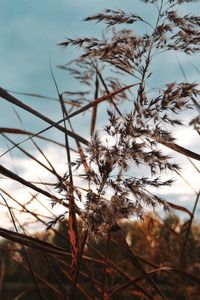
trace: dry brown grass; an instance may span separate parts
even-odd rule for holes
[[[2,204],[7,207],[14,227],[13,231],[0,227],[0,236],[13,242],[13,251],[9,248],[7,252],[2,248],[4,257],[8,256],[24,270],[25,274],[30,273],[34,285],[31,289],[36,290],[38,299],[179,299],[188,295],[188,290],[184,288],[183,282],[190,282],[193,289],[200,284],[200,277],[190,271],[190,267],[185,258],[191,236],[193,219],[199,199],[199,193],[197,193],[194,207],[192,211],[159,196],[151,190],[173,185],[173,180],[164,180],[162,174],[168,171],[179,172],[181,167],[171,161],[171,157],[161,151],[159,145],[161,144],[189,158],[200,161],[200,154],[185,148],[177,144],[173,135],[175,128],[182,125],[181,113],[186,110],[199,108],[199,91],[197,83],[181,82],[171,82],[148,93],[148,81],[152,74],[151,69],[152,62],[159,53],[172,51],[185,53],[191,55],[199,52],[200,32],[200,17],[188,14],[182,17],[179,12],[179,5],[196,1],[160,0],[144,1],[148,5],[154,5],[158,18],[151,24],[140,16],[120,10],[107,10],[85,19],[87,21],[104,22],[108,29],[102,39],[88,38],[69,39],[59,44],[64,47],[77,46],[82,50],[80,57],[60,68],[69,72],[84,90],[60,92],[52,70],[52,75],[58,95],[58,102],[61,108],[62,119],[55,121],[11,95],[12,93],[0,87],[0,97],[26,111],[35,117],[46,122],[49,126],[38,132],[32,132],[16,128],[0,128],[0,132],[5,139],[11,143],[12,147],[1,155],[2,157],[16,148],[52,175],[56,184],[45,182],[33,182],[8,169],[5,165],[0,165],[0,173],[11,180],[15,180],[35,192],[25,204],[1,187]],[[133,216],[144,222],[147,208],[153,210],[161,206],[167,211],[173,209],[189,215],[188,222],[184,224],[184,234],[161,222],[170,237],[175,235],[179,245],[179,252],[173,265],[166,262],[157,264],[137,253],[127,242],[126,235],[122,229],[122,221],[130,220]],[[45,225],[48,231],[54,233],[62,242],[60,247],[39,239],[28,234],[26,224],[21,224],[15,214],[17,210],[30,215],[35,222]],[[60,174],[39,145],[39,140],[44,140],[66,150],[64,160],[68,161],[65,175]],[[41,203],[38,194],[50,199],[52,206],[63,206],[64,213],[57,215],[47,205],[48,217],[27,208],[29,203]],[[90,140],[75,131],[72,124],[73,117],[90,117]],[[99,107],[103,102],[108,108],[107,121],[103,129],[98,130]],[[129,27],[136,22],[143,22],[149,28],[144,35],[136,35]],[[44,158],[45,164],[23,147],[29,139]],[[63,142],[47,138],[44,134],[53,127],[64,135]],[[167,284],[171,282],[171,276],[176,281],[176,287],[171,287],[170,294],[160,278],[164,278]],[[15,299],[27,299],[29,291],[24,288]],[[199,115],[190,122],[199,133]],[[16,142],[12,135],[28,135],[22,142]],[[130,100],[130,110],[127,114],[123,112],[123,105]],[[133,170],[145,168],[144,174],[138,177]],[[75,176],[84,181],[78,187],[75,183]],[[35,93],[25,95],[43,98],[49,98]],[[56,228],[57,223],[64,226],[64,233]],[[18,208],[9,205],[9,199],[18,204]],[[105,142],[101,135],[106,135],[111,142]],[[72,160],[72,153],[76,153],[78,159]],[[38,269],[44,265],[44,276]],[[50,278],[45,275],[46,268],[51,274]],[[99,250],[99,244],[93,241],[99,239],[102,244]],[[112,256],[111,250],[115,253],[119,260]],[[119,24],[128,28],[118,29]],[[2,271],[2,282],[6,273]],[[131,84],[123,84],[128,79]],[[23,246],[17,248],[17,243]],[[73,100],[66,100],[66,96]]]

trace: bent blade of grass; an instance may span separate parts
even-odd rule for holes
[[[99,72],[98,68],[94,65],[95,68],[101,82],[104,87],[104,88],[107,93],[111,93],[110,92],[106,83],[101,73],[102,72]],[[107,100],[110,101],[112,104],[114,108],[118,113],[121,117],[122,114],[119,109],[115,102],[114,101],[112,96],[110,99]]]
[[[175,170],[175,173],[189,186],[196,195],[197,193],[197,191],[195,189],[185,178],[179,171]]]
[[[46,251],[46,252],[60,256],[71,256],[71,253],[67,252],[66,249],[61,248],[53,245],[44,241],[40,240],[37,239],[30,236],[25,235],[21,233],[16,233],[12,231],[2,228],[0,228],[0,236],[7,239],[20,244],[23,245],[27,246],[34,249],[42,251]]]
[[[200,161],[200,154],[198,154],[177,144],[173,143],[166,143],[162,141],[158,142],[169,148],[186,156],[194,159]]]
[[[194,164],[194,163],[189,157],[188,160],[192,165],[198,173],[200,173],[200,169],[195,165],[197,164]]]
[[[62,257],[71,257],[71,252],[69,252],[64,248],[59,247],[44,241],[25,235],[21,233],[17,233],[0,227],[0,236],[4,238],[26,246],[37,250],[46,252],[51,254],[54,255]],[[90,257],[84,255],[82,258],[88,262],[102,265],[104,262],[102,260]]]
[[[167,200],[163,200],[163,202],[161,198],[160,201],[164,204],[166,203],[169,207],[174,209],[177,210],[187,213],[190,217],[192,216],[192,212],[191,212],[186,208],[183,206],[178,205],[171,202]]]
[[[50,168],[43,163],[34,156],[27,151],[22,148],[14,142],[4,134],[2,134],[3,137],[7,139],[10,143],[16,146],[17,148],[18,149],[28,157],[44,168],[48,171],[54,175],[59,179],[61,179],[61,178],[55,170],[51,163],[50,163],[48,159],[47,161],[50,165]],[[44,157],[46,158],[45,154]]]
[[[93,136],[95,129],[97,114],[97,105],[95,105],[93,106],[92,115],[91,123],[90,132],[91,136]],[[98,98],[99,90],[99,82],[97,74],[96,75],[95,86],[95,90],[94,99],[97,99]]]
[[[197,205],[199,201],[200,195],[200,191],[199,191],[196,196],[195,202],[193,208],[191,218],[190,218],[186,234],[185,239],[182,246],[180,257],[179,266],[183,266],[184,264],[186,267],[186,261],[184,261],[185,256],[185,252],[187,247],[188,242],[191,231],[192,225],[194,219],[194,215],[196,210]]]
[[[55,201],[59,201],[59,199],[55,196],[40,188],[33,184],[28,181],[27,181],[13,172],[1,165],[0,166],[0,174],[1,174],[20,183],[38,192]]]
[[[128,85],[117,90],[109,93],[95,100],[81,108],[75,112],[71,113],[66,119],[71,118],[89,109],[95,105],[96,105],[115,96],[116,95],[121,93],[126,90],[139,85],[139,83],[135,83],[135,84]],[[60,123],[62,121],[61,119]]]
[[[26,212],[36,219],[37,221],[46,226],[48,225],[48,223],[42,219],[43,218],[41,217],[46,218],[46,216],[44,216],[33,211],[28,209],[27,206],[29,205],[22,204],[15,198],[6,191],[0,188],[0,191],[4,194],[11,199],[21,207],[24,212]],[[62,238],[63,241],[67,242],[68,240],[66,235],[64,235],[57,230],[55,228],[51,227],[51,230],[57,235],[61,238]],[[35,198],[38,202],[41,205],[47,210],[50,215],[52,215],[51,220],[52,218],[56,218],[56,216],[53,212],[52,210],[51,210],[38,200],[36,196],[35,197]]]
[[[12,94],[21,95],[33,97],[44,99],[56,101],[60,101],[59,100],[58,98],[46,96],[35,93],[31,93],[19,92],[10,90],[6,90],[7,92]],[[80,104],[75,101],[72,101],[64,100],[64,103],[67,104],[71,105],[72,106],[80,107]]]
[[[0,97],[9,102],[16,105],[32,114],[33,115],[39,118],[52,126],[65,133],[65,128],[59,125],[59,122],[55,122],[50,119],[44,115],[18,100],[18,99],[14,97],[8,93],[4,89],[0,87]],[[71,132],[72,131],[67,130],[67,134],[70,136],[79,140],[83,143],[87,144],[88,143],[85,139],[80,136],[76,134]]]
[[[20,135],[26,135],[31,136],[35,134],[33,132],[20,129],[16,128],[0,127],[0,133],[4,133]],[[55,144],[62,147],[65,147],[65,145],[49,138],[43,136],[37,135],[36,137],[43,140],[54,143]],[[74,149],[73,151],[75,151]]]
[[[40,218],[47,218],[52,220],[52,217],[42,214],[34,212],[26,208],[27,204],[22,204],[14,198],[4,190],[0,188],[0,191],[12,200],[19,206],[22,208],[19,208],[12,206],[9,205],[10,209],[13,211],[17,211],[21,213],[25,213],[28,214],[37,219],[37,221],[39,221],[43,223],[44,224],[46,224],[47,223]],[[5,206],[5,204],[0,202],[0,205]]]
[[[157,137],[151,133],[147,131],[144,131],[143,134],[151,138],[158,143],[163,145],[181,154],[194,159],[200,161],[200,154],[194,152],[175,143],[171,142],[167,142],[163,139],[159,137]]]
[[[71,114],[67,117],[56,122],[53,122],[47,118],[50,121],[47,122],[52,124],[51,125],[36,133],[32,135],[32,136],[25,139],[19,143],[17,144],[19,145],[29,140],[30,139],[39,135],[54,127],[56,127],[57,128],[59,124],[63,122],[63,121],[71,118],[89,109],[95,105],[108,99],[124,91],[125,90],[138,85],[138,83],[134,83],[136,84],[129,85],[119,89],[109,94],[103,96],[98,99],[95,100],[78,110],[74,113]],[[0,97],[11,102],[11,104],[13,100],[17,101],[21,103],[20,101],[8,94],[5,90],[0,87]],[[80,136],[70,131],[67,131],[67,134],[87,146],[89,143],[87,140]],[[6,154],[10,151],[15,148],[14,146],[2,154],[1,154],[0,158]],[[59,127],[60,131],[64,131],[64,127]],[[47,119],[46,118],[44,115],[45,119]],[[34,111],[32,108],[31,111],[33,110]]]
[[[72,284],[71,295],[71,299],[75,299],[75,295],[77,283],[79,272],[81,265],[82,260],[84,252],[84,249],[86,242],[88,234],[88,230],[84,230],[80,239],[79,240],[78,248],[77,251],[77,255],[76,259],[74,263],[74,269],[72,273]]]
[[[69,147],[69,141],[68,136],[66,132],[67,127],[66,126],[66,120],[64,120],[65,136],[65,143],[66,153],[68,165],[68,169],[70,185],[68,191],[65,187],[67,193],[69,194],[69,231],[70,243],[72,250],[72,266],[70,271],[72,275],[72,277],[74,277],[73,272],[73,265],[77,263],[78,249],[78,232],[76,214],[74,195],[74,191],[73,176],[71,165],[71,155]],[[56,89],[58,95],[62,113],[63,117],[63,118],[68,116],[68,113],[66,109],[64,104],[62,95],[59,92],[58,86],[52,69],[51,62],[49,59],[50,70]],[[75,291],[76,284],[74,287],[74,293]],[[73,293],[73,288],[72,291]]]
[[[42,149],[38,146],[36,142],[32,139],[32,142],[36,148],[46,161],[50,167],[52,171],[53,174],[59,179],[61,179],[61,176],[60,176],[51,162],[48,158],[47,156]]]

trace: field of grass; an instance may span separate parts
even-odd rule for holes
[[[120,10],[108,9],[89,17],[85,21],[105,23],[105,31],[100,38],[92,37],[68,38],[60,43],[61,48],[80,47],[80,56],[59,67],[77,81],[77,90],[61,91],[50,62],[50,70],[57,94],[57,98],[30,93],[12,92],[0,87],[0,99],[19,109],[15,113],[22,128],[1,127],[0,132],[8,147],[1,155],[3,162],[0,166],[1,182],[0,193],[6,226],[0,227],[1,242],[0,247],[0,299],[6,300],[33,299],[94,299],[160,299],[200,300],[200,229],[195,217],[197,212],[200,193],[198,185],[194,186],[194,181],[198,183],[200,152],[183,146],[175,138],[177,130],[189,128],[194,131],[197,141],[200,134],[200,109],[199,98],[200,92],[197,81],[190,83],[177,55],[185,53],[185,59],[200,52],[200,17],[189,13],[182,15],[181,7],[195,1],[175,0],[146,0],[144,4],[154,9],[155,19],[150,22],[141,16]],[[153,85],[154,67],[161,54],[163,58],[173,54],[177,56],[177,67],[182,73],[184,81]],[[62,117],[57,120],[20,100],[20,96],[33,97],[58,103]],[[174,176],[182,182],[181,189],[188,185],[192,192],[193,202],[188,205],[167,198],[167,191],[176,189]],[[29,131],[24,126],[19,111],[23,111],[44,124],[41,130]],[[178,158],[184,156],[193,170],[195,178],[186,179]],[[16,190],[9,191],[9,185],[3,184],[5,180],[16,183]],[[145,32],[136,33],[133,28],[139,21]],[[192,66],[197,80],[199,75],[198,66]],[[32,177],[33,171],[37,171],[37,177]],[[179,194],[178,199],[185,195]],[[18,159],[17,169],[15,163]]]

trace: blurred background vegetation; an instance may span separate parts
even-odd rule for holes
[[[200,289],[200,229],[199,224],[194,223],[188,237],[186,245],[182,245],[187,234],[188,222],[183,222],[174,214],[170,214],[162,220],[157,216],[148,214],[145,218],[144,222],[123,222],[122,229],[131,250],[139,261],[144,265],[147,272],[151,272],[152,268],[157,270],[152,272],[152,277],[155,283],[161,288],[165,295],[166,299],[181,299],[179,300],[199,299]],[[25,255],[23,249],[19,244],[2,240],[0,249],[1,253],[1,274],[0,278],[1,286],[1,299],[7,300],[16,299],[37,299],[38,295],[27,264],[27,255],[29,256],[36,278],[40,281],[39,285],[44,299],[70,299],[70,292],[71,282],[69,279],[70,257],[53,257],[49,254],[42,251],[27,249]],[[119,246],[115,241],[111,239],[109,247],[108,256],[106,290],[110,292],[110,299],[148,299],[149,295],[154,299],[160,299],[160,296],[153,290],[145,276],[141,276],[140,271],[132,266],[127,256],[123,254]],[[104,239],[97,240],[90,241],[90,245],[86,245],[85,254],[98,260],[99,262],[83,260],[79,277],[79,285],[77,290],[76,299],[99,299],[101,292],[97,293],[98,286],[101,286],[103,262],[106,244]],[[55,231],[49,230],[46,232],[36,234],[35,237],[66,249],[66,251],[70,251],[70,245],[66,238],[68,235],[68,229],[67,220],[63,220],[57,227]],[[141,288],[146,291],[146,296],[141,292]],[[181,255],[183,251],[184,246],[184,260]],[[80,221],[79,230],[83,229]],[[127,278],[134,278],[134,279],[127,282]],[[190,275],[180,269],[188,271]]]

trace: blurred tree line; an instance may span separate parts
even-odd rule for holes
[[[152,280],[160,287],[168,299],[199,299],[200,287],[196,276],[200,276],[200,228],[198,224],[193,223],[186,245],[183,244],[187,230],[188,222],[181,222],[179,218],[175,215],[170,214],[161,221],[160,217],[152,215],[146,215],[144,222],[123,222],[121,226],[131,250],[145,268],[146,272],[154,270],[151,275]],[[70,299],[70,276],[69,272],[71,260],[70,256],[65,258],[57,256],[52,257],[51,254],[44,253],[6,240],[2,240],[0,248],[1,253],[0,268],[0,275],[1,299],[7,300],[16,299],[38,299],[38,295],[27,262],[27,255],[31,264],[31,269],[44,299],[52,300],[57,299]],[[153,299],[160,299],[160,297],[148,282],[145,276],[141,278],[141,274],[139,269],[133,267],[120,250],[119,246],[111,236],[110,238],[107,257],[108,259],[106,277],[106,291],[110,291],[107,299],[147,299],[149,298],[139,291],[142,286]],[[76,299],[100,299],[102,276],[102,268],[101,260],[105,259],[106,239],[93,240],[91,237],[89,242],[85,247],[85,255],[95,260],[90,262],[83,260],[80,269],[77,286]],[[68,227],[67,220],[60,222],[56,231],[49,230],[35,235],[35,237],[70,251],[70,246],[68,238]],[[135,282],[128,281],[123,278],[124,273],[131,278],[136,278],[137,285],[134,286]],[[82,231],[82,225],[80,221],[78,230]],[[185,246],[183,258],[180,256]],[[156,268],[160,269],[155,273]],[[119,286],[118,290],[115,286]],[[182,268],[181,274],[179,271]]]

